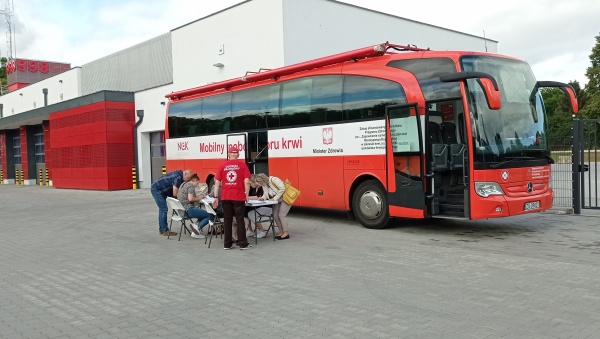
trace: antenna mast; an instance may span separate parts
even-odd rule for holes
[[[485,30],[483,30],[484,43],[485,51],[486,52],[488,52],[487,45],[487,41],[485,33]]]
[[[5,17],[6,38],[7,50],[7,54],[6,56],[8,60],[13,60],[13,53],[12,28],[11,18],[13,14],[13,6],[11,6],[11,0],[5,0],[4,5],[4,9],[0,10],[0,14]]]

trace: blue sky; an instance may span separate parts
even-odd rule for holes
[[[574,79],[586,84],[585,70],[590,66],[589,55],[595,43],[594,37],[600,34],[600,0],[505,0],[498,2],[475,0],[456,0],[452,1],[436,0],[342,0],[347,3],[475,35],[482,36],[484,30],[488,38],[499,41],[498,52],[522,58],[530,63],[538,80],[570,81]],[[17,57],[65,62],[78,66],[168,32],[172,29],[243,1],[239,0],[118,0],[13,0],[15,9],[12,20],[15,26],[16,38],[13,52]],[[7,48],[4,38],[0,44],[0,54],[6,55]],[[5,25],[0,24],[0,36],[5,38]]]

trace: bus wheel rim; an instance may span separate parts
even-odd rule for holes
[[[359,207],[362,215],[366,218],[370,220],[376,219],[382,215],[383,211],[382,201],[381,196],[374,191],[365,191],[360,198]]]

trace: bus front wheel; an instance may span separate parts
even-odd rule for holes
[[[369,180],[360,184],[355,191],[352,199],[353,211],[356,218],[364,227],[372,229],[381,229],[385,227],[389,219],[389,210],[386,195],[384,189],[380,183],[374,180]]]

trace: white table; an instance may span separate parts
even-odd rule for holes
[[[269,222],[269,228],[267,229],[267,233],[272,230],[273,237],[273,241],[277,240],[275,237],[274,222],[274,218],[272,213],[269,215],[264,215],[259,213],[256,209],[254,215],[255,226],[254,230],[255,244],[259,243],[258,242],[257,232],[258,230],[257,223],[267,221]],[[263,201],[255,200],[249,200],[246,204],[246,206],[251,207],[271,207],[274,205],[278,204],[278,201],[267,200]]]

